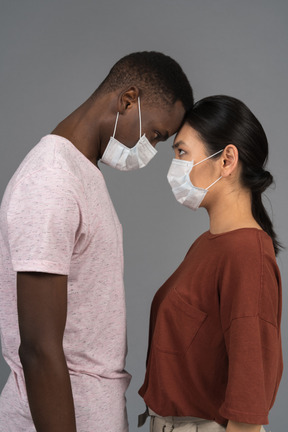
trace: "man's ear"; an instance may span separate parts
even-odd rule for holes
[[[233,173],[238,165],[239,156],[238,154],[238,150],[236,146],[232,144],[230,144],[225,147],[221,156],[221,176],[223,177],[227,177]]]
[[[132,108],[136,105],[138,106],[138,98],[140,93],[139,88],[135,86],[132,86],[120,93],[118,101],[118,111],[120,114],[124,114],[126,110],[130,110]]]

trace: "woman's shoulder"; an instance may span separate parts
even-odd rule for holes
[[[266,232],[260,229],[254,228],[240,228],[234,230],[216,234],[206,231],[195,240],[186,255],[187,259],[203,259],[211,265],[216,265],[218,269],[231,268],[235,268],[235,271],[241,272],[241,268],[250,269],[252,272],[254,268],[259,268],[266,262],[273,266],[277,264],[272,240]]]
[[[249,255],[257,253],[266,253],[270,254],[274,257],[274,251],[272,239],[270,237],[266,232],[260,229],[256,228],[241,228],[233,230],[218,234],[213,234],[207,231],[206,236],[210,241],[215,243],[215,246],[217,243],[217,249],[222,251],[232,257],[239,254]]]

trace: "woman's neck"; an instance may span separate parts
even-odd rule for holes
[[[251,197],[250,192],[242,189],[225,194],[207,209],[210,221],[210,232],[214,234],[230,231],[241,228],[256,228],[261,229],[261,228],[252,215],[251,204]]]

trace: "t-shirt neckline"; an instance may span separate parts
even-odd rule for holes
[[[220,237],[227,235],[236,233],[242,231],[256,231],[258,232],[267,234],[264,230],[254,227],[244,227],[240,228],[237,228],[232,230],[213,234],[209,229],[206,233],[207,238],[212,240],[212,239]]]
[[[103,175],[99,167],[92,162],[75,146],[71,141],[64,137],[60,135],[54,134],[47,134],[41,139],[52,139],[57,142],[61,142],[66,144],[73,148],[73,151],[80,157],[84,160],[85,160],[87,164],[97,170],[97,172],[101,173]]]

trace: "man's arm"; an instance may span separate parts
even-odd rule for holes
[[[28,272],[17,274],[17,295],[20,335],[21,341],[19,351],[20,360],[23,366],[29,403],[32,416],[37,432],[76,432],[76,425],[71,384],[62,344],[67,312],[67,276]]]
[[[261,425],[255,425],[243,423],[240,423],[229,420],[227,427],[226,432],[260,432],[261,428]]]

